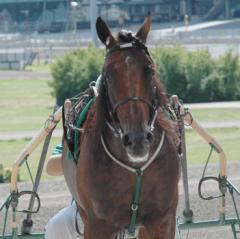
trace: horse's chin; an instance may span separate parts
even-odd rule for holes
[[[149,153],[148,153],[143,156],[139,156],[131,155],[130,153],[126,154],[128,155],[128,159],[131,163],[138,164],[143,163],[147,161],[149,157]]]

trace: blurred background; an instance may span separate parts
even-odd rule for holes
[[[27,65],[34,63],[49,63],[62,56],[70,50],[78,49],[80,47],[85,47],[92,43],[97,46],[100,45],[97,39],[95,29],[95,21],[97,16],[101,16],[116,31],[120,28],[127,28],[134,31],[143,20],[147,13],[151,12],[153,24],[151,35],[148,42],[149,45],[173,45],[180,44],[186,46],[189,50],[193,49],[208,49],[214,57],[218,57],[223,53],[230,48],[239,55],[240,24],[240,2],[237,0],[151,0],[147,1],[139,0],[75,0],[0,0],[0,69],[9,69],[22,70]]]
[[[231,19],[240,17],[240,4],[238,0],[150,0],[146,1],[140,0],[97,0],[98,15],[101,15],[110,25],[115,26],[137,23],[141,22],[148,11],[150,11],[154,22],[168,22],[172,23],[186,20],[199,22],[220,19]],[[49,32],[60,32],[67,31],[74,28],[79,29],[89,28],[90,24],[90,18],[89,9],[91,5],[89,0],[28,0],[0,0],[0,32],[7,33],[26,32],[31,33],[36,32],[40,33]]]
[[[147,45],[156,64],[156,70],[170,95],[177,94],[196,119],[221,144],[227,155],[229,174],[235,184],[240,187],[239,169],[240,165],[240,58],[240,0],[97,0],[0,0],[0,158],[0,184],[0,203],[4,200],[9,192],[9,182],[11,175],[11,166],[15,159],[36,133],[44,124],[56,105],[61,106],[65,99],[73,96],[86,89],[91,81],[95,81],[101,72],[105,54],[104,46],[100,43],[96,36],[95,25],[96,18],[100,16],[108,23],[113,33],[117,33],[122,27],[136,32],[147,14],[151,11],[152,21],[152,29],[148,37]],[[215,204],[209,207],[206,214],[206,205],[201,203],[197,195],[197,181],[201,175],[203,166],[209,154],[209,145],[200,138],[191,128],[186,126],[187,156],[189,167],[189,174],[196,218],[208,219],[219,212],[213,212]],[[43,169],[40,189],[43,200],[43,207],[35,218],[34,230],[42,230],[48,219],[71,201],[71,197],[68,192],[63,177],[57,178],[49,176]],[[212,236],[204,235],[205,231],[190,234],[189,238],[217,238],[221,239],[230,238],[225,229],[217,231],[212,230]],[[28,160],[33,176],[35,176],[38,168],[38,164],[43,145],[41,144]],[[60,122],[54,133],[48,152],[47,159],[55,147],[62,139],[62,126]],[[28,169],[23,165],[19,173],[20,187],[31,187]],[[218,176],[218,155],[213,153],[209,172]],[[180,209],[183,201],[183,194],[180,190]]]

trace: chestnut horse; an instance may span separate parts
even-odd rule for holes
[[[170,121],[165,116],[163,108],[167,102],[164,91],[157,76],[153,62],[145,44],[150,29],[151,21],[150,16],[148,16],[136,34],[123,30],[119,32],[117,37],[114,37],[106,24],[101,18],[97,19],[96,27],[99,38],[106,47],[106,55],[99,87],[99,94],[87,116],[84,133],[81,137],[79,161],[77,168],[77,185],[79,198],[81,202],[78,207],[84,222],[84,239],[109,239],[120,238],[119,233],[125,233],[126,238],[134,238],[134,233],[139,231],[139,239],[173,239],[175,235],[176,210],[178,199],[179,162],[176,144],[176,135],[175,130]]]

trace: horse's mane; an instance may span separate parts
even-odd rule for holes
[[[99,95],[96,100],[88,115],[87,120],[90,123],[88,128],[93,132],[93,137],[95,138],[95,142],[100,143],[100,137],[104,127],[105,127],[106,115],[107,115],[106,102],[106,90],[102,81],[100,85]],[[162,107],[167,105],[168,101],[166,95],[164,86],[161,83],[157,73],[156,67],[153,61],[149,55],[148,57],[151,65],[150,66],[153,70],[154,74],[153,78],[155,85],[157,89],[157,94],[159,105]],[[173,122],[166,118],[165,113],[159,113],[157,119],[158,124],[166,133],[170,137],[168,138],[172,139],[177,145],[178,139],[176,132],[176,126]],[[132,43],[134,42],[138,44],[144,44],[130,31],[122,30],[117,34],[117,38],[118,43]],[[93,150],[97,148],[97,145],[93,145]]]

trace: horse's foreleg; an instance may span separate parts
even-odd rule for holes
[[[116,233],[115,233],[113,228],[109,227],[106,223],[100,220],[93,220],[85,225],[84,230],[84,239],[113,239],[116,237]]]
[[[151,239],[151,238],[148,232],[145,227],[141,227],[139,231],[139,239]]]
[[[84,239],[90,239],[89,230],[89,228],[86,222],[84,225]]]
[[[139,238],[141,239],[173,239],[175,238],[176,220],[174,215],[173,217],[169,217],[168,220],[163,221],[165,222],[157,221],[156,222],[146,226],[146,231],[149,232],[142,235],[144,236]]]

